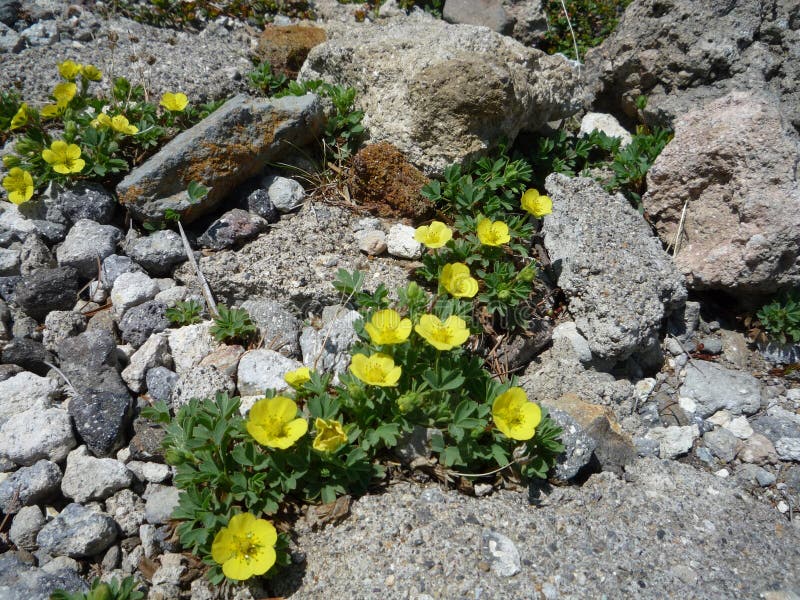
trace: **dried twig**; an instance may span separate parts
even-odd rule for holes
[[[194,256],[193,251],[179,219],[177,222],[178,227],[187,257],[194,270],[199,282],[210,316],[215,320],[219,316],[215,302],[210,288],[201,270],[199,265]]]

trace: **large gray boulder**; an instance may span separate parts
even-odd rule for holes
[[[668,124],[675,118],[707,100],[718,98],[733,90],[769,90],[779,97],[794,127],[800,129],[800,88],[796,85],[800,75],[800,26],[796,0],[637,0],[630,4],[615,31],[598,47],[589,51],[586,57],[586,76],[591,95],[595,96],[596,108],[617,114],[624,114],[634,120],[638,118],[637,97],[641,95],[648,97],[647,107],[640,114],[651,124]]]
[[[570,178],[553,173],[546,179],[546,188],[553,201],[553,213],[543,219],[544,243],[558,276],[558,283],[569,299],[569,308],[578,330],[588,341],[593,357],[602,361],[620,361],[638,353],[651,353],[657,344],[658,332],[664,317],[685,302],[687,294],[680,274],[643,219],[621,195],[610,196],[595,181],[585,178]]]
[[[363,27],[329,23],[327,30],[329,40],[312,49],[299,75],[300,80],[322,79],[328,82],[357,88],[357,105],[366,112],[364,121],[372,142],[385,141],[392,143],[414,164],[430,175],[440,173],[449,164],[481,156],[505,138],[512,142],[521,130],[535,130],[547,122],[574,113],[578,75],[564,58],[545,54],[485,28],[471,25],[453,25],[424,16],[413,16],[380,26]]]
[[[311,94],[301,97],[290,96],[278,99],[249,98],[243,95],[234,97],[203,121],[178,135],[147,161],[130,172],[117,187],[118,200],[140,221],[162,221],[167,208],[177,212],[186,223],[210,211],[239,184],[262,171],[269,162],[277,160],[289,149],[301,147],[314,140],[322,127],[323,115],[318,98]],[[193,180],[211,189],[199,203],[192,204],[185,190]]]
[[[644,207],[664,243],[674,244],[684,205],[686,210],[682,234],[675,260],[690,288],[723,290],[732,293],[768,293],[800,284],[800,186],[797,181],[800,141],[783,117],[776,101],[768,96],[746,92],[735,92],[681,116],[675,123],[675,137],[664,149],[648,174],[648,191],[643,199]]]

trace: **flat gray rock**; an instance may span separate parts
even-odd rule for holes
[[[167,209],[180,213],[183,222],[187,223],[212,210],[239,184],[263,171],[269,162],[279,160],[288,149],[301,147],[315,139],[322,126],[322,107],[317,97],[311,94],[301,97],[289,96],[278,99],[249,98],[243,95],[235,96],[204,120],[175,137],[144,163],[130,172],[117,186],[119,201],[137,220],[161,222]],[[208,194],[194,205],[185,191],[192,180],[209,188]]]
[[[710,361],[694,360],[686,368],[686,377],[680,389],[680,395],[694,399],[697,414],[705,418],[710,416],[719,410],[725,409],[734,414],[753,414],[759,409],[761,400],[761,384],[756,378],[745,372],[731,370]]]
[[[569,309],[578,330],[587,340],[594,358],[613,362],[623,360],[637,353],[648,352],[657,344],[658,332],[664,318],[686,301],[686,291],[680,274],[642,217],[621,195],[612,196],[606,193],[598,183],[586,178],[570,178],[553,173],[546,179],[546,188],[553,201],[553,213],[545,217],[543,223],[544,243],[558,277],[558,284],[569,298]]]
[[[66,506],[57,517],[45,525],[37,536],[37,543],[41,549],[55,556],[69,556],[73,558],[81,558],[93,556],[105,550],[117,539],[117,526],[113,519],[106,514],[101,513],[76,503],[71,503]]]
[[[779,590],[797,591],[800,581],[800,531],[771,506],[752,499],[732,484],[679,463],[643,458],[629,466],[624,481],[609,473],[594,474],[583,487],[555,487],[529,505],[527,493],[504,491],[478,499],[453,492],[402,483],[390,487],[382,494],[360,498],[352,506],[352,514],[341,524],[313,532],[303,520],[297,524],[297,545],[306,557],[302,566],[292,566],[274,582],[273,594],[303,598],[326,597],[367,599],[378,596],[401,598],[534,598],[533,589],[548,587],[560,598],[663,598],[667,589],[670,596],[702,599],[757,598],[762,593]],[[484,532],[488,529],[509,539],[520,555],[520,570],[513,578],[496,574],[484,554]]]

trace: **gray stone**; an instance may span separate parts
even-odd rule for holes
[[[18,548],[30,551],[36,549],[36,537],[46,521],[41,509],[37,506],[27,506],[20,509],[14,518],[8,533],[11,540]]]
[[[364,28],[351,24],[329,23],[326,29],[329,40],[312,49],[299,74],[300,81],[322,79],[330,83],[355,87],[359,92],[358,107],[364,110],[372,142],[386,141],[392,143],[415,165],[429,175],[440,173],[450,164],[481,156],[505,140],[511,143],[522,129],[535,130],[547,122],[575,113],[577,74],[563,58],[546,55],[488,29],[469,25],[454,25],[421,16],[391,21],[383,26]]]
[[[20,553],[6,552],[0,555],[0,596],[5,600],[49,600],[52,593],[58,590],[68,590],[72,592],[84,592],[88,590],[88,586],[76,569],[58,565],[58,568],[35,568],[29,560],[22,559]]]
[[[247,300],[241,304],[241,308],[247,311],[252,321],[258,328],[260,337],[263,338],[266,346],[287,356],[294,357],[300,355],[299,339],[301,324],[298,318],[280,303],[272,300],[255,298]]]
[[[302,205],[305,199],[305,191],[302,185],[295,180],[289,178],[278,176],[267,176],[261,182],[261,186],[267,190],[272,205],[281,213],[287,213],[297,209]]]
[[[610,196],[593,180],[553,174],[546,179],[547,189],[554,202],[553,214],[546,216],[543,223],[544,243],[558,276],[558,284],[569,297],[569,310],[575,321],[578,330],[587,340],[595,358],[613,362],[623,360],[637,353],[647,352],[658,340],[658,332],[666,315],[685,301],[686,293],[681,277],[646,223],[622,196]]]
[[[280,213],[271,200],[268,190],[260,188],[252,191],[247,195],[246,200],[247,210],[263,218],[270,224],[277,223],[280,219]]]
[[[572,321],[568,321],[558,325],[553,329],[552,338],[554,342],[563,338],[569,342],[576,356],[581,363],[588,364],[592,362],[592,354],[591,349],[586,338],[581,335],[577,328],[577,325]]]
[[[78,272],[74,267],[59,267],[52,269],[41,269],[30,275],[23,276],[16,285],[14,291],[15,301],[29,317],[42,321],[51,310],[70,310],[74,304],[79,289]]]
[[[117,371],[118,361],[116,342],[112,332],[106,329],[88,329],[88,330],[76,336],[68,338],[62,341],[57,350],[61,369],[76,389],[80,392],[88,390],[101,390],[124,394],[128,392]]]
[[[81,558],[93,556],[107,549],[117,538],[117,529],[114,520],[107,515],[75,503],[71,503],[66,506],[57,517],[45,525],[37,536],[37,545],[43,550],[53,555],[64,555],[76,558]]]
[[[303,363],[310,368],[320,371],[337,373],[344,372],[350,362],[349,347],[359,339],[352,324],[361,317],[358,312],[339,306],[326,307],[323,313],[323,326],[319,329],[310,326],[303,329],[300,338],[300,346],[302,351]]]
[[[778,439],[775,443],[775,449],[780,459],[791,461],[800,461],[800,438],[792,438],[785,437]]]
[[[739,439],[732,433],[724,428],[719,428],[705,433],[702,438],[703,442],[715,456],[725,463],[731,462],[735,457],[737,453],[739,445]]]
[[[759,415],[753,419],[750,423],[754,431],[764,435],[774,443],[780,439],[785,437],[792,438],[800,438],[800,425],[792,420],[770,415]]]
[[[57,266],[56,261],[47,245],[42,240],[38,235],[32,234],[25,237],[20,250],[20,273],[23,275],[30,275],[39,269],[49,269]]]
[[[136,272],[127,272],[119,275],[116,279],[112,288],[110,298],[113,306],[112,309],[114,315],[119,319],[131,308],[153,299],[156,294],[160,291],[156,282],[144,273]]]
[[[168,334],[160,333],[152,336],[132,355],[129,364],[122,372],[122,378],[131,390],[137,393],[143,392],[145,386],[145,381],[151,371],[157,368],[172,365],[172,359],[169,350]]]
[[[142,482],[157,483],[164,483],[171,475],[171,471],[168,465],[153,462],[131,461],[126,465],[137,478]]]
[[[565,448],[564,452],[558,457],[552,476],[561,481],[567,481],[573,478],[587,465],[592,461],[594,451],[597,446],[597,442],[589,436],[581,426],[567,412],[554,408],[548,408],[549,415],[562,430],[561,441]]]
[[[181,375],[172,392],[171,403],[173,409],[177,410],[194,398],[201,399],[213,398],[218,393],[227,393],[231,395],[235,392],[236,386],[232,378],[222,373],[216,368],[212,366],[196,366]]]
[[[106,512],[114,519],[123,535],[128,536],[135,536],[139,531],[140,525],[144,522],[145,516],[145,504],[143,500],[130,489],[123,489],[105,500]]]
[[[189,325],[174,330],[170,330],[169,335],[170,348],[176,372],[181,376],[199,364],[201,360],[215,349],[218,344],[210,334],[211,322],[205,322]]]
[[[700,339],[699,344],[702,344],[702,348],[703,352],[708,353],[713,355],[717,355],[721,353],[723,349],[722,339],[715,337],[707,336]]]
[[[15,364],[38,375],[43,376],[49,372],[50,368],[47,363],[54,364],[54,359],[50,352],[39,342],[33,339],[16,337],[3,347],[1,361],[6,364]]]
[[[0,22],[0,54],[15,52],[22,47],[21,41],[18,34],[10,27]]]
[[[657,440],[660,445],[660,457],[672,459],[688,453],[691,449],[695,438],[699,437],[699,433],[697,425],[685,426],[657,427],[649,430],[646,437]]]
[[[214,221],[197,240],[200,246],[213,250],[221,250],[233,247],[252,239],[268,228],[268,222],[260,216],[241,209],[232,209]]]
[[[21,253],[19,249],[14,249],[0,248],[0,276],[5,276],[18,275],[20,272],[20,255]]]
[[[686,376],[679,391],[680,395],[691,398],[696,404],[697,414],[705,418],[710,416],[721,409],[725,409],[736,415],[743,414],[753,414],[759,409],[761,400],[761,385],[759,381],[748,373],[730,370],[711,361],[693,361],[690,367],[686,368]]]
[[[213,209],[240,183],[262,171],[268,163],[277,159],[290,147],[301,147],[317,137],[322,125],[322,114],[320,102],[314,95],[276,99],[255,99],[240,95],[230,100],[201,122],[175,137],[142,165],[132,170],[116,188],[120,202],[136,219],[146,221],[161,221],[167,207],[178,212],[185,223]],[[191,203],[185,188],[192,179],[210,188],[209,193],[198,203]]]
[[[382,254],[387,251],[388,247],[387,240],[387,236],[383,231],[377,230],[368,230],[359,232],[356,236],[358,243],[359,249],[363,252],[371,256],[377,256]]]
[[[52,311],[47,316],[44,322],[45,328],[43,332],[43,344],[47,350],[55,352],[62,341],[67,338],[74,336],[82,332],[86,326],[86,319],[82,314],[72,311]]]
[[[147,371],[146,376],[146,386],[148,394],[156,401],[160,401],[169,402],[174,388],[180,378],[178,374],[163,366],[158,366]]]
[[[386,241],[389,254],[400,258],[411,259],[417,259],[421,257],[423,248],[422,244],[416,241],[414,237],[415,233],[415,228],[400,223],[396,223],[390,229]]]
[[[32,47],[49,46],[59,40],[59,35],[57,25],[55,21],[41,21],[33,24],[20,32],[20,40],[24,43],[26,47]]]
[[[45,204],[47,209],[45,218],[50,221],[66,224],[76,223],[84,218],[100,224],[109,224],[113,218],[117,203],[113,196],[99,184],[90,182],[78,182],[67,188],[54,186],[54,193],[46,195]]]
[[[442,15],[445,21],[456,24],[463,24],[487,27],[495,32],[506,35],[510,34],[513,29],[514,21],[508,14],[504,8],[502,0],[446,0]]]
[[[484,530],[482,538],[482,550],[484,558],[489,562],[492,570],[497,576],[504,577],[510,577],[518,573],[521,569],[521,563],[519,551],[511,539],[504,535],[492,530]]]
[[[279,391],[287,389],[288,385],[284,379],[284,374],[303,366],[299,361],[286,357],[273,350],[258,349],[246,352],[239,362],[237,376],[238,393],[243,396],[263,396],[267,389],[273,389]]]
[[[143,272],[143,268],[127,256],[113,254],[104,259],[102,263],[101,276],[101,280],[108,290],[112,289],[117,278],[124,273]]]
[[[186,260],[186,252],[179,234],[171,230],[159,230],[132,240],[126,244],[126,254],[149,273],[156,276],[169,274],[174,266]]]
[[[587,135],[595,131],[601,132],[612,138],[619,138],[621,147],[627,146],[632,140],[632,136],[619,122],[613,115],[603,113],[589,112],[582,118],[578,137]]]
[[[12,416],[0,429],[0,453],[19,465],[30,466],[42,459],[58,462],[65,459],[70,450],[77,445],[72,429],[70,417],[67,411],[56,408],[45,409],[31,409]]]
[[[778,458],[775,447],[771,441],[763,435],[757,433],[752,436],[743,442],[740,450],[737,456],[739,460],[745,463],[761,464],[770,463],[774,464],[778,462]]]
[[[129,309],[125,313],[119,324],[122,340],[130,344],[135,348],[139,348],[155,333],[161,332],[169,328],[170,322],[166,316],[167,304],[154,300],[150,300]]]
[[[108,456],[112,454],[124,444],[126,434],[131,418],[132,403],[130,395],[124,390],[99,390],[85,389],[70,400],[68,411],[75,424],[75,428],[84,443],[92,453],[98,456]]]
[[[117,245],[122,238],[122,232],[114,226],[108,225],[103,225],[87,219],[79,219],[70,230],[62,245],[57,248],[56,255],[59,266],[73,266],[81,276],[88,279],[98,275],[98,265],[107,257],[113,254]]]
[[[795,176],[800,153],[797,133],[787,125],[774,98],[743,92],[737,92],[681,116],[675,124],[675,137],[661,153],[648,173],[648,191],[643,198],[644,207],[663,242],[674,243],[678,222],[686,204],[687,210],[682,239],[675,260],[690,288],[722,290],[734,294],[765,294],[800,284],[800,186]],[[684,194],[674,194],[675,189],[686,190]]]
[[[178,505],[178,499],[181,492],[178,488],[151,483],[147,485],[147,488],[143,496],[146,502],[145,509],[146,519],[147,523],[154,524],[166,523],[171,517],[172,513]]]
[[[77,502],[84,503],[91,500],[103,500],[120,490],[130,486],[133,479],[133,474],[125,465],[115,459],[107,458],[95,458],[89,454],[88,450],[84,445],[69,453],[61,485],[61,490],[65,496]]]
[[[745,416],[741,416],[734,418],[728,423],[724,427],[734,435],[741,439],[747,439],[752,435],[754,431]]]
[[[62,477],[62,473],[55,463],[45,460],[40,460],[30,466],[20,468],[0,483],[0,510],[6,514],[14,514],[23,507],[36,504],[58,493]]]
[[[59,397],[59,385],[56,380],[48,377],[41,377],[29,372],[20,372],[3,381],[0,381],[0,424],[8,418],[31,408],[46,408]]]

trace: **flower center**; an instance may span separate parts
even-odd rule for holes
[[[240,558],[244,558],[248,562],[255,559],[257,554],[261,551],[262,545],[259,540],[255,537],[253,533],[247,533],[245,537],[236,539],[236,552]]]
[[[449,343],[452,337],[453,333],[450,327],[443,325],[438,325],[433,328],[432,333],[432,337],[437,341],[444,343]]]
[[[369,361],[366,368],[367,376],[371,381],[380,381],[384,379],[386,374],[383,369],[382,365],[375,361]]]

